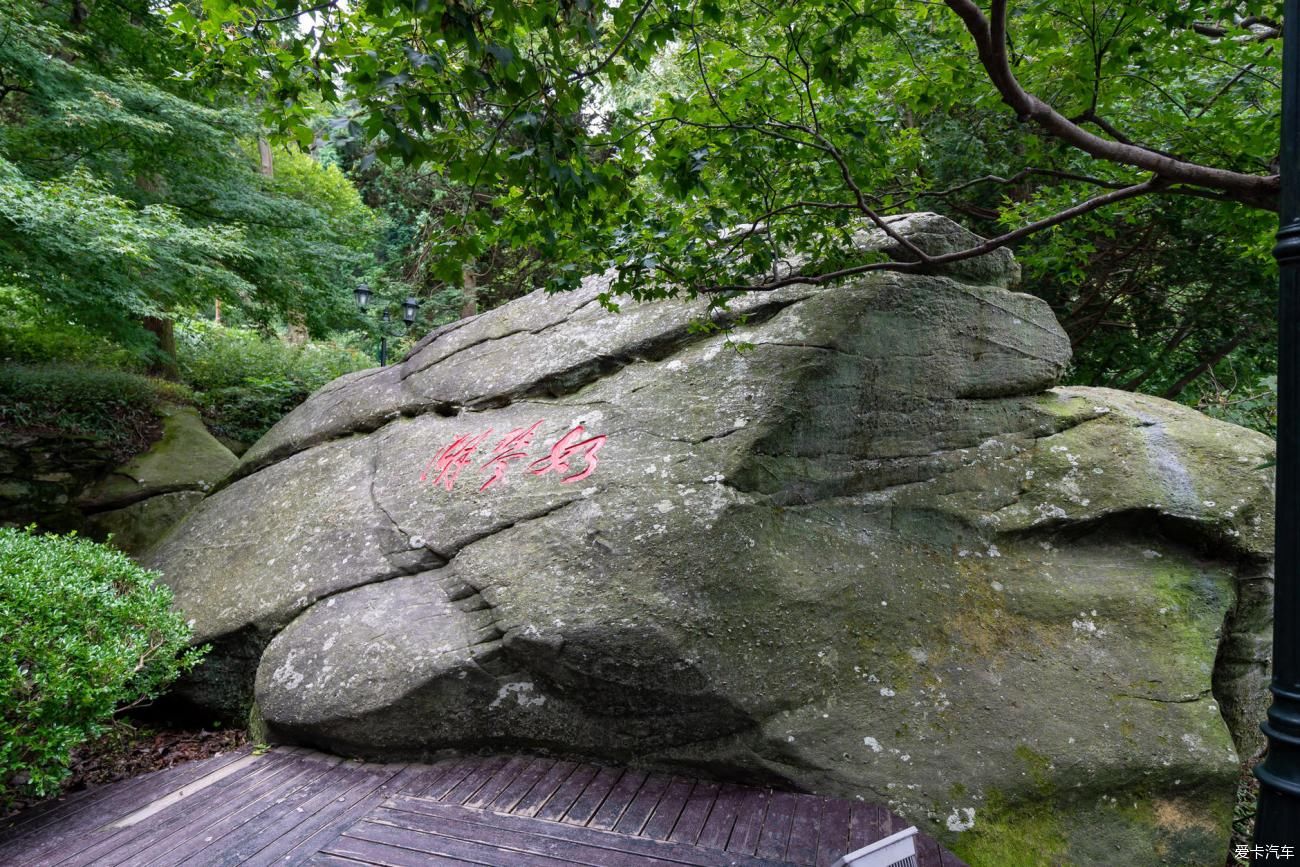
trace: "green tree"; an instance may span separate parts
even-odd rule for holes
[[[184,59],[176,32],[166,30],[152,3],[136,0],[90,6],[77,0],[39,4],[0,0],[0,280],[40,296],[49,309],[127,341],[140,338],[140,321],[207,306],[216,298],[262,322],[294,310],[307,310],[308,324],[318,330],[351,321],[352,311],[340,285],[367,260],[374,220],[345,179],[299,155],[282,154],[277,175],[261,175],[253,151],[259,128],[247,110],[218,102],[201,105],[198,86],[170,74]]]
[[[556,264],[550,284],[571,287],[591,263],[617,269],[616,290],[638,295],[708,293],[720,304],[736,292],[768,290],[792,282],[822,283],[878,269],[923,272],[1000,246],[1015,245],[1075,334],[1085,334],[1079,376],[1115,385],[1142,379],[1143,386],[1175,394],[1186,373],[1210,372],[1227,359],[1264,358],[1269,337],[1249,322],[1234,334],[1192,312],[1222,304],[1234,287],[1248,297],[1230,308],[1252,318],[1271,305],[1268,252],[1276,207],[1280,2],[1199,3],[1090,0],[806,1],[779,5],[746,0],[478,3],[442,0],[249,4],[207,0],[200,15],[178,7],[171,23],[204,48],[190,65],[204,74],[235,73],[263,91],[287,131],[302,127],[307,93],[346,101],[355,125],[376,147],[490,197],[491,206],[446,215],[442,227],[458,240],[438,248],[438,272],[452,274],[496,244],[532,249]],[[899,238],[892,258],[864,256],[853,247],[853,232],[865,223],[891,232],[885,216],[922,207],[974,218],[989,243],[933,256]],[[1143,259],[1141,293],[1121,289],[1095,252],[1152,221],[1159,229]],[[1126,345],[1078,317],[1099,311],[1129,332]],[[669,69],[651,98],[645,84],[663,66]],[[1251,361],[1248,379],[1268,371]]]

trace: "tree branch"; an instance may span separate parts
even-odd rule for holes
[[[1054,137],[1096,158],[1140,168],[1172,181],[1224,192],[1230,199],[1265,209],[1276,210],[1279,187],[1279,177],[1251,175],[1178,160],[1141,146],[1105,139],[1091,133],[1066,118],[1042,100],[1024,90],[1012,71],[1006,53],[1006,0],[994,0],[988,19],[973,0],[944,0],[945,4],[960,17],[974,41],[981,65],[1006,104],[1012,108],[1022,120],[1032,120]]]
[[[265,24],[278,23],[299,18],[301,16],[333,8],[337,6],[340,0],[325,0],[325,1],[304,9],[274,17],[256,18],[252,30],[257,30]]]
[[[764,283],[697,288],[700,293],[709,294],[760,291],[770,291],[791,285],[802,284],[818,285],[873,271],[886,270],[905,273],[929,273],[939,266],[985,255],[1035,233],[1047,229],[1108,205],[1164,189],[1169,182],[1155,176],[1147,181],[1097,196],[1047,217],[969,248],[936,256],[926,256],[925,260],[875,262],[815,275],[796,273]],[[889,231],[890,238],[897,237],[897,231]]]
[[[580,70],[569,76],[568,81],[574,83],[599,74],[620,54],[643,18],[653,4],[655,0],[648,0],[639,9],[630,23],[626,31],[611,51],[594,66],[586,70]]]

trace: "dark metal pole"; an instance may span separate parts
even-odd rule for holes
[[[1285,0],[1284,13],[1280,227],[1274,252],[1280,267],[1277,461],[1276,466],[1275,603],[1274,607],[1272,701],[1263,730],[1268,740],[1268,756],[1255,770],[1260,786],[1254,844],[1300,847],[1300,146],[1300,0]],[[1266,853],[1254,860],[1262,865],[1269,859]]]
[[[379,366],[385,366],[387,362],[387,336],[388,324],[390,320],[390,311],[386,308],[383,313],[381,324],[381,337],[379,355]]]

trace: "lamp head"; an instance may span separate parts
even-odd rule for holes
[[[420,305],[419,299],[412,297],[407,297],[402,305],[403,315],[403,320],[407,326],[413,325],[417,318]]]
[[[354,294],[358,308],[364,311],[367,307],[372,293],[370,288],[367,284],[363,283],[357,286],[354,290]]]

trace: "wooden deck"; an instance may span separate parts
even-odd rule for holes
[[[298,748],[278,748],[259,756],[246,749],[58,799],[0,823],[0,864],[37,865],[295,865],[485,865],[489,867],[553,867],[577,864],[599,867],[695,865],[699,867],[791,865],[828,867],[838,856],[902,829],[907,824],[881,807],[857,802],[529,756],[460,757],[429,764],[363,764]],[[919,843],[919,867],[965,867],[963,863],[923,835]]]

